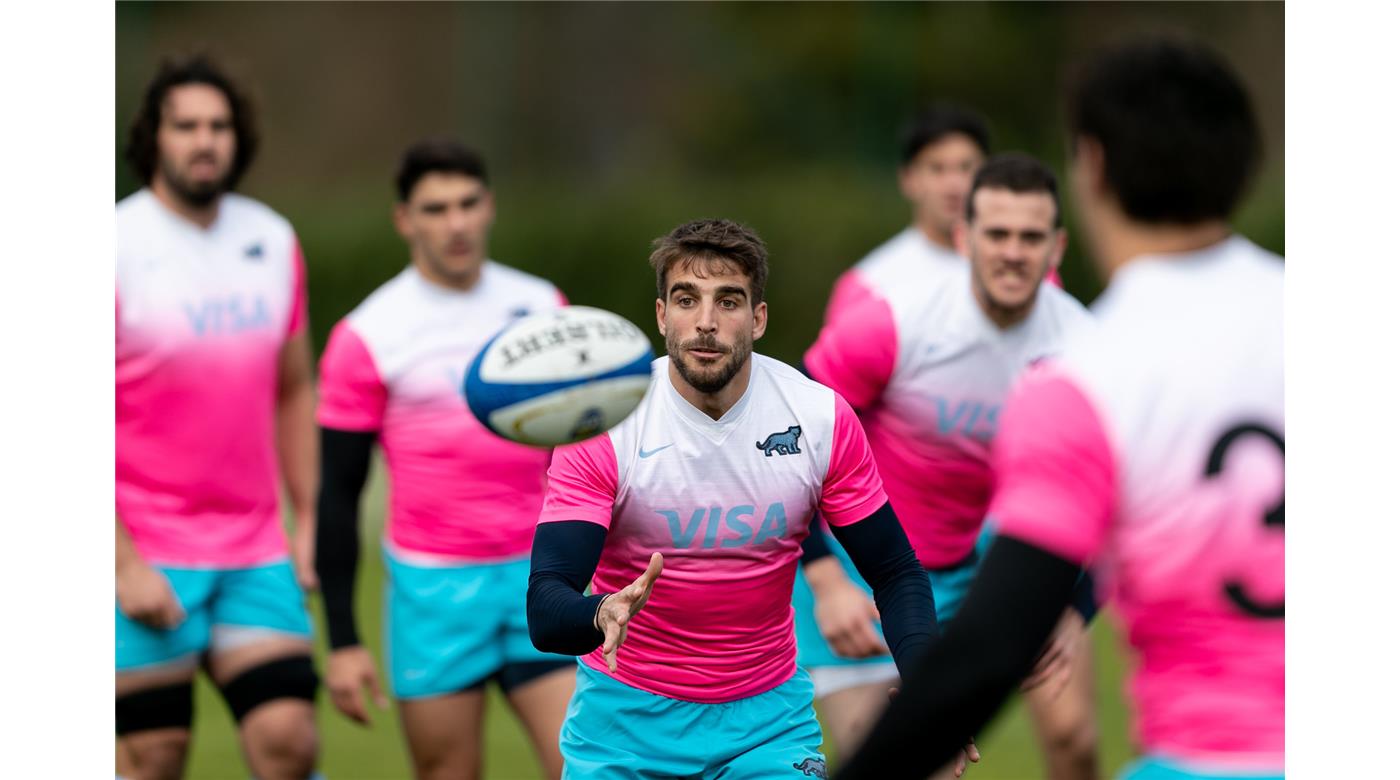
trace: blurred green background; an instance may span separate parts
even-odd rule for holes
[[[140,186],[120,160],[127,127],[158,60],[167,54],[210,50],[250,87],[258,108],[264,146],[241,190],[272,205],[296,225],[307,257],[312,327],[318,350],[333,324],[407,261],[390,221],[393,171],[402,147],[428,133],[451,133],[481,149],[488,161],[499,208],[491,256],[556,282],[574,302],[615,310],[651,330],[654,281],[646,264],[650,240],[688,219],[718,215],[748,222],[768,241],[772,264],[768,295],[772,322],[759,351],[793,363],[815,336],[828,291],[837,274],[907,224],[908,209],[895,188],[898,128],[930,99],[954,99],[984,111],[992,127],[994,151],[1024,150],[1065,171],[1059,92],[1068,67],[1093,46],[1126,32],[1167,29],[1191,33],[1215,45],[1234,64],[1252,94],[1265,133],[1266,163],[1236,222],[1242,233],[1281,255],[1284,250],[1283,3],[799,3],[763,4],[121,3],[116,6],[116,198]],[[323,701],[323,764],[330,778],[406,777],[407,763],[392,716],[365,732],[334,715]],[[1113,772],[1131,755],[1121,691],[1122,666],[1109,623],[1096,627],[1104,769]],[[222,704],[203,686],[191,777],[245,777]],[[1040,775],[1025,718],[1014,708],[982,742],[986,759],[972,777],[1017,778]],[[536,771],[524,739],[496,700],[488,729],[488,777],[530,777]],[[1068,290],[1088,303],[1102,288],[1075,237],[1072,205],[1068,204],[1071,246],[1062,272]],[[359,596],[365,635],[378,641],[379,564],[375,545],[368,545]],[[382,473],[365,502],[370,527],[383,519]]]

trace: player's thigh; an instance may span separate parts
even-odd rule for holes
[[[1025,692],[1024,697],[1030,717],[1042,743],[1049,747],[1065,746],[1091,749],[1097,738],[1095,707],[1094,667],[1091,637],[1087,631],[1077,637],[1069,682],[1053,695],[1043,686]]]
[[[485,700],[484,687],[445,695],[399,700],[400,720],[417,778],[476,778],[480,775],[482,736]]]
[[[734,752],[707,769],[705,776],[708,780],[758,780],[777,777],[827,777],[825,759],[820,750],[822,734],[812,706],[813,688],[807,673],[800,669],[791,679],[770,691],[735,702],[719,713],[719,722],[714,725],[717,745],[734,746]]]
[[[835,745],[838,757],[847,757],[864,738],[889,702],[889,689],[898,686],[897,671],[874,682],[868,682],[828,692],[817,700],[817,704],[822,716],[822,724],[828,737]],[[812,670],[814,679],[819,670]]]
[[[133,776],[176,777],[183,771],[193,717],[193,682],[201,655],[209,642],[210,626],[208,602],[216,575],[206,571],[161,569],[186,614],[181,624],[168,629],[155,629],[129,619],[117,608],[115,614],[116,662],[115,685],[115,717],[118,742],[117,770]]]
[[[713,706],[680,701],[660,696],[628,686],[580,663],[577,667],[575,691],[569,703],[560,737],[560,750],[564,760],[563,780],[652,780],[696,777],[704,771],[711,744],[720,738],[712,732],[706,717]]]
[[[511,663],[503,667],[497,678],[509,704],[525,726],[538,753],[543,757],[552,758],[545,765],[559,764],[558,741],[570,697],[574,690],[577,662],[544,661],[532,663]]]
[[[175,670],[175,678],[191,677],[200,657],[210,642],[211,620],[210,603],[217,584],[218,573],[214,571],[173,569],[158,567],[186,615],[180,623],[170,628],[153,628],[131,619],[122,612],[119,605],[115,606],[115,655],[117,694],[162,684],[170,679],[170,670]]]
[[[387,575],[384,625],[391,689],[397,698],[412,699],[446,696],[473,688],[493,676],[506,663],[502,640],[504,616],[495,573],[491,566],[427,566],[406,562],[387,550],[384,555]]]

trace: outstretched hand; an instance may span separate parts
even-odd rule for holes
[[[595,627],[604,633],[603,652],[610,671],[615,672],[617,651],[625,640],[628,623],[645,605],[651,594],[653,587],[663,568],[662,554],[653,552],[645,571],[632,583],[615,593],[609,594],[603,599],[595,616]]]

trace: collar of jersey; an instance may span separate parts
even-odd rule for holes
[[[477,299],[484,299],[482,291],[488,286],[488,275],[494,275],[492,268],[493,262],[488,258],[483,260],[482,270],[475,286],[466,291],[447,288],[435,283],[426,278],[411,261],[407,266],[404,271],[424,293],[426,297],[432,300],[449,301],[459,301]]]
[[[696,431],[715,444],[721,443],[746,416],[760,370],[756,353],[751,358],[751,372],[748,386],[738,401],[718,420],[714,420],[682,397],[672,383],[669,376],[669,357],[665,368],[661,373],[660,381],[664,388],[663,394],[681,419]]]

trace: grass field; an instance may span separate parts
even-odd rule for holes
[[[394,711],[377,713],[372,727],[364,730],[333,710],[323,692],[318,701],[318,716],[322,739],[321,768],[328,780],[374,780],[410,777],[409,764]],[[1122,695],[1123,662],[1110,621],[1100,618],[1093,632],[1097,664],[1097,700],[1099,709],[1100,755],[1105,776],[1110,776],[1131,759],[1126,711]],[[202,677],[197,688],[196,725],[188,774],[190,778],[245,780],[249,776],[240,756],[233,723],[216,691]],[[1012,703],[978,741],[984,759],[964,777],[987,780],[1017,780],[1041,777],[1042,773],[1031,727],[1019,703]],[[383,517],[385,482],[382,465],[377,462],[363,503],[366,526],[375,535],[366,537],[360,571],[358,612],[361,634],[380,660],[382,573],[377,536]],[[485,778],[505,780],[536,778],[540,774],[523,731],[517,726],[503,700],[492,690],[488,698]],[[319,603],[313,600],[313,620],[320,631]]]

